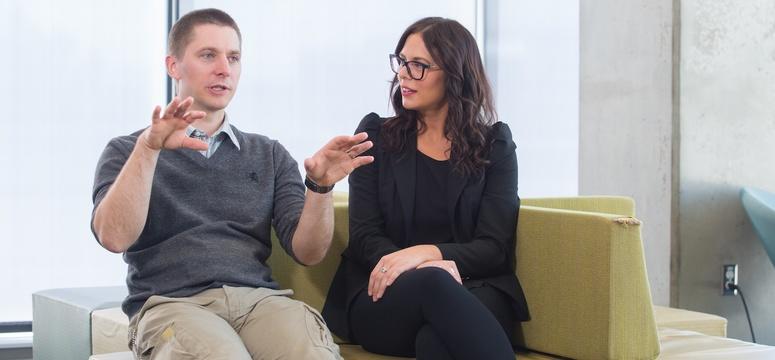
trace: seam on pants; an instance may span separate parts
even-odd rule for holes
[[[333,339],[322,316],[314,309],[305,303],[300,302],[305,312],[305,318],[307,333],[313,345],[326,349],[335,355],[339,355],[338,347],[333,340]]]

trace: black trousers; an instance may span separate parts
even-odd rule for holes
[[[385,355],[415,357],[419,360],[438,359],[492,359],[514,359],[515,355],[510,342],[516,322],[514,313],[506,295],[496,289],[486,285],[468,289],[458,283],[443,269],[430,267],[409,271],[399,276],[393,284],[387,288],[383,297],[374,303],[365,290],[359,293],[350,308],[349,318],[351,330],[355,341],[368,351]]]

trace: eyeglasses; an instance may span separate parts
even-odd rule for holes
[[[390,60],[391,68],[394,73],[399,74],[401,68],[405,66],[407,70],[409,77],[415,80],[422,80],[425,74],[426,70],[438,69],[439,67],[436,65],[425,64],[417,61],[408,61],[395,54],[389,54]]]

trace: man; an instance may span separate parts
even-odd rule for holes
[[[307,359],[341,358],[320,315],[308,306],[289,297],[291,290],[279,290],[265,262],[271,252],[270,229],[273,225],[284,250],[298,262],[309,266],[323,260],[333,235],[333,203],[330,191],[334,184],[356,168],[374,161],[372,157],[357,156],[372,146],[364,134],[336,137],[305,162],[307,195],[295,162],[278,142],[256,134],[243,133],[231,124],[224,110],[236,92],[240,74],[241,35],[233,18],[218,9],[197,10],[182,17],[171,30],[166,65],[169,76],[175,81],[178,95],[163,111],[157,105],[150,126],[133,134],[112,139],[101,156],[94,181],[92,229],[100,245],[113,252],[122,253],[128,265],[127,285],[130,293],[121,307],[130,318],[130,347],[138,358],[159,358],[255,359],[262,358]]]

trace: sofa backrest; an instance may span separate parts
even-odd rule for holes
[[[327,256],[317,265],[305,267],[297,263],[283,251],[273,231],[272,244],[273,250],[268,262],[272,271],[273,278],[280,283],[282,287],[293,289],[295,293],[294,297],[321,311],[330,285],[340,261],[340,255],[346,247],[349,236],[348,202],[345,195],[337,194],[334,200],[334,208],[335,224],[333,240]]]

